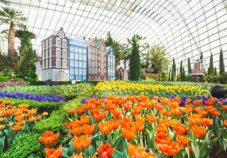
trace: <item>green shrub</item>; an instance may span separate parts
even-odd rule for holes
[[[82,97],[80,97],[78,98],[73,100],[63,106],[57,110],[52,112],[48,119],[42,120],[35,125],[34,129],[38,131],[39,132],[43,132],[47,130],[56,131],[61,131],[61,132],[65,130],[64,124],[68,122],[67,116],[68,117],[67,109],[70,108],[75,108],[81,105],[81,101]]]
[[[11,146],[8,151],[7,151],[2,155],[0,155],[1,158],[40,158],[42,154],[42,147],[38,140],[38,139],[41,134],[35,133],[28,133],[30,134],[25,133],[27,134],[22,134],[20,135],[16,138]]]
[[[58,109],[60,110],[53,111],[49,117],[47,119],[43,120],[42,120],[35,125],[34,128],[36,130],[39,132],[43,132],[47,130],[56,131],[62,131],[60,132],[64,131],[64,125],[66,122],[67,115],[67,111],[66,111],[62,108]]]
[[[32,108],[37,108],[39,112],[41,112],[46,111],[50,113],[54,110],[57,110],[65,104],[65,102],[41,102],[33,100],[21,99],[5,98],[3,99],[5,100],[9,100],[14,102],[16,106],[23,103],[30,105],[28,106]]]
[[[24,81],[24,79],[22,78],[16,77],[18,78],[13,78],[13,81]]]
[[[64,96],[68,99],[72,99],[79,95],[88,91],[92,88],[92,85],[88,83],[78,83],[80,84],[69,85],[65,85],[47,86],[31,86],[27,85],[21,86],[16,86],[6,87],[2,89],[9,92],[20,92],[27,93],[40,94],[57,95]]]
[[[7,82],[8,80],[9,79],[5,76],[0,76],[0,82]]]

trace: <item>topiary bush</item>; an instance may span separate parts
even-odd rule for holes
[[[5,154],[0,155],[1,158],[40,158],[42,154],[42,147],[38,140],[38,139],[41,134],[36,133],[32,133],[26,134],[28,133],[24,134],[26,133],[19,135],[13,142],[13,143],[9,149],[9,150],[4,153]]]
[[[37,108],[39,113],[40,112],[46,111],[50,113],[55,110],[58,110],[59,108],[64,106],[65,102],[41,102],[33,100],[23,99],[17,99],[9,98],[5,98],[3,99],[9,100],[14,102],[16,106],[20,104],[28,104],[29,106],[29,107],[33,108]]]
[[[80,98],[75,99],[68,103],[63,106],[62,106],[57,110],[53,111],[49,117],[48,119],[42,120],[35,125],[34,128],[36,130],[39,132],[43,132],[47,130],[49,130],[57,132],[57,131],[64,132],[65,129],[64,124],[68,121],[67,119],[68,115],[67,110],[69,108],[75,108],[81,105],[81,101],[82,97],[78,97]]]

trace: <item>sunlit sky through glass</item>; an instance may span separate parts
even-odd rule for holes
[[[184,59],[184,65],[187,66],[187,58],[191,56],[192,64],[200,55],[201,50],[203,53],[205,66],[209,65],[209,58],[211,51],[214,56],[214,66],[219,68],[219,53],[221,48],[223,49],[226,63],[227,63],[227,4],[226,0],[11,0],[10,7],[21,10],[27,18],[26,22],[28,29],[36,34],[37,38],[32,41],[34,47],[38,54],[41,54],[41,41],[63,26],[65,32],[70,35],[72,34],[88,38],[106,38],[106,34],[110,31],[113,38],[121,43],[127,43],[127,38],[131,38],[135,34],[139,34],[146,38],[145,41],[150,44],[159,44],[164,46],[170,60],[175,57],[177,63]],[[1,36],[1,49],[6,52],[7,44],[7,39]],[[1,26],[1,31],[9,27],[7,25]],[[17,38],[16,47],[20,46]]]

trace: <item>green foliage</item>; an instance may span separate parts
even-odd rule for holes
[[[156,73],[163,72],[168,69],[169,62],[166,56],[165,49],[164,47],[157,45],[154,46],[149,48],[148,52],[147,53],[145,62],[144,66],[145,65],[148,67],[152,65],[152,67],[154,67]]]
[[[180,80],[183,81],[183,67],[182,62],[181,60],[180,67]]]
[[[29,64],[29,67],[28,80],[31,85],[35,85],[37,81],[36,68],[35,63],[34,65],[34,60],[31,60]]]
[[[8,77],[0,75],[0,82],[7,82],[8,81]]]
[[[9,56],[12,60],[12,64],[11,66],[14,72],[16,72],[17,68],[17,64],[16,63],[17,59],[17,55],[14,44],[15,42],[15,29],[22,26],[26,19],[27,18],[23,17],[23,13],[21,11],[8,7],[2,7],[2,9],[0,11],[0,21],[4,24],[5,24],[9,25],[8,34],[8,54]]]
[[[188,60],[188,74],[191,74],[192,72],[191,64],[190,59],[189,57]]]
[[[132,51],[130,57],[130,64],[129,62],[130,70],[130,77],[129,75],[130,80],[134,81],[138,81],[141,77],[141,65],[139,48],[140,48],[139,42],[142,38],[142,37],[138,35],[134,35],[131,40],[130,43],[132,47]]]
[[[171,81],[174,81],[176,74],[176,68],[175,59],[173,58],[172,70],[171,77]]]
[[[211,52],[210,61],[210,65],[208,69],[208,75],[213,75],[214,73],[213,59],[213,56]]]
[[[36,158],[41,157],[42,151],[42,147],[40,143],[39,144],[38,139],[41,134],[33,133],[25,133],[27,134],[22,134],[20,135],[14,140],[12,145],[11,146],[8,151],[7,151],[2,155],[1,156],[0,154],[1,158],[26,158],[31,157]]]
[[[221,48],[220,53],[219,66],[220,71],[219,74],[222,75],[225,73],[225,69],[224,62],[223,52]]]
[[[21,42],[21,46],[19,47],[20,55],[18,62],[18,64],[17,75],[22,77],[24,78],[29,76],[30,62],[30,61],[34,60],[34,59],[36,56],[33,52],[31,40],[34,38],[35,38],[35,34],[32,34],[34,33],[28,31],[26,27],[25,27],[21,30],[17,30],[16,33],[16,37],[18,37],[19,38]]]
[[[66,122],[67,115],[67,111],[62,108],[61,108],[57,110],[52,112],[50,116],[46,119],[44,119],[37,123],[34,127],[34,129],[38,131],[39,132],[43,132],[47,130],[56,131],[63,131],[64,129],[64,125]]]
[[[50,116],[47,119],[43,120],[42,120],[35,125],[34,129],[38,131],[39,132],[44,132],[45,130],[58,131],[64,131],[65,129],[64,124],[67,123],[68,119],[67,120],[68,116],[67,109],[70,108],[75,108],[81,105],[81,101],[82,97],[78,97],[80,98],[75,99],[68,103],[63,106],[57,110],[52,112]]]
[[[29,107],[33,108],[37,108],[39,112],[41,112],[46,111],[50,113],[54,110],[60,109],[59,108],[64,106],[65,102],[41,102],[33,100],[21,99],[6,98],[4,99],[12,101],[16,104],[13,104],[16,106],[20,104],[28,104],[29,106]]]
[[[116,41],[112,38],[110,32],[108,32],[107,36],[107,40],[105,41],[105,45],[108,46],[112,46],[113,49],[115,53],[115,58],[116,66],[119,65],[120,65],[120,61],[122,58],[122,53],[121,55],[120,47],[121,45]]]
[[[8,57],[10,56],[1,55],[0,53],[0,71],[7,71],[11,69],[13,64],[12,62],[13,62],[12,58]]]
[[[92,84],[86,83],[79,83],[77,84],[69,85],[65,85],[47,86],[32,86],[34,85],[16,86],[6,87],[2,90],[5,90],[9,92],[20,92],[38,94],[44,94],[55,95],[59,95],[64,96],[69,99],[75,98],[76,96],[81,95],[81,94],[91,90],[92,86],[93,88]]]

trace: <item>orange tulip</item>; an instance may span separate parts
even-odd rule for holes
[[[82,135],[78,137],[76,136],[74,137],[73,142],[73,147],[77,150],[83,150],[89,147],[91,142],[91,138],[89,136],[85,135]]]
[[[107,144],[104,145],[104,144],[100,146],[99,145],[98,151],[100,158],[111,158],[112,154],[113,154],[114,150],[111,146],[111,145],[107,143]]]
[[[227,120],[224,120],[223,124],[226,128],[227,126]]]
[[[184,136],[177,135],[177,136],[176,140],[179,145],[185,147],[183,146],[187,146],[189,142],[189,141],[188,137]]]
[[[205,126],[209,126],[213,125],[213,120],[208,118],[205,118],[201,119],[201,125]]]
[[[112,126],[113,125],[108,122],[108,121],[106,122],[102,122],[104,123],[100,122],[98,125],[98,126],[100,133],[107,135],[108,134],[113,130]]]
[[[28,120],[28,122],[32,123],[36,121],[36,118],[32,116],[32,118],[31,116]]]
[[[40,115],[44,116],[48,116],[48,112],[44,112]]]
[[[127,129],[122,128],[121,131],[122,134],[125,139],[129,140],[133,140],[135,137],[135,130],[131,129],[133,130]]]
[[[74,136],[79,135],[82,133],[82,128],[80,127],[74,127],[71,132]]]
[[[195,126],[192,127],[192,132],[193,132],[195,136],[200,137],[201,137],[205,136],[206,132],[206,131],[205,127],[200,126],[200,127],[195,125]]]
[[[13,131],[18,132],[20,129],[21,131],[22,126],[21,123],[16,123],[12,128]]]
[[[182,124],[178,124],[174,126],[173,125],[174,132],[178,135],[182,135],[188,132],[189,130],[189,129],[186,125]]]
[[[46,158],[61,158],[62,156],[62,145],[60,145],[57,149],[51,148],[52,149],[46,148],[45,147]]]
[[[146,152],[146,148],[143,148],[139,146],[135,145],[128,144],[128,153],[130,157],[131,158],[156,158],[156,155],[150,152]]]
[[[152,123],[156,122],[156,121],[158,118],[152,115],[150,115],[146,117],[146,119],[149,123],[153,124]]]
[[[88,124],[82,126],[82,130],[83,134],[88,135],[92,135],[95,131],[95,125],[86,125]]]
[[[60,135],[60,133],[59,132],[55,134],[53,132],[49,131],[45,131],[43,135],[44,136],[39,137],[39,141],[43,144],[49,146],[53,146],[56,142],[58,139]]]
[[[67,110],[67,111],[69,115],[73,115],[75,113],[75,109],[71,108]]]
[[[81,124],[89,124],[90,123],[90,119],[88,115],[83,115],[85,116],[81,116],[80,119]]]
[[[79,155],[74,153],[73,154],[71,157],[72,158],[83,158],[83,154],[81,152]]]
[[[225,111],[227,111],[227,105],[222,105],[222,109]]]

